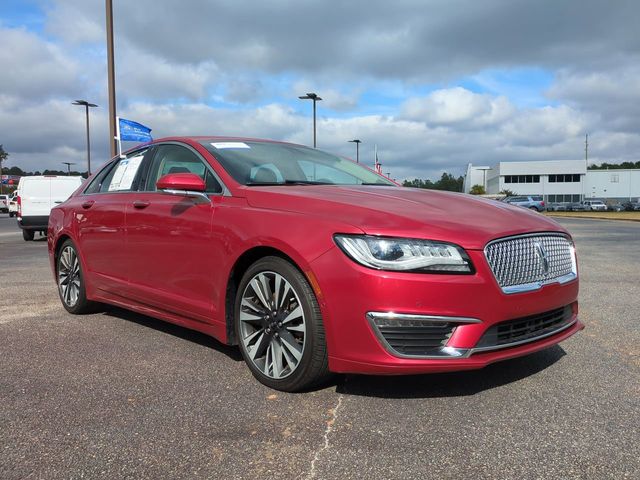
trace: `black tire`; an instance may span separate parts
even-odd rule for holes
[[[56,280],[58,287],[58,292],[63,306],[69,313],[76,314],[82,314],[91,313],[96,310],[97,304],[87,300],[83,269],[77,253],[77,250],[72,240],[68,239],[61,245],[56,258]],[[73,282],[74,286],[73,288],[75,293],[73,295],[65,296],[62,275],[61,271],[70,270],[65,263],[74,262],[68,257],[66,252],[72,252],[77,262],[77,269],[73,269],[76,273],[66,276],[70,279],[67,283],[67,288],[72,288],[69,284]]]
[[[319,306],[313,290],[304,276],[295,266],[280,257],[270,256],[257,261],[245,272],[239,286],[235,302],[234,315],[235,332],[243,358],[256,379],[265,385],[276,390],[291,392],[306,390],[327,380],[329,376],[327,351],[323,323]],[[279,296],[284,308],[271,305],[278,312],[267,320],[267,309],[250,324],[245,323],[241,329],[241,313],[254,312],[242,306],[243,296],[246,300],[255,290],[250,284],[253,279],[259,280],[258,275],[264,275],[265,280],[272,279],[274,283],[269,285],[269,292],[273,292],[269,301],[274,302]],[[302,350],[300,359],[296,359],[291,356],[290,340],[294,339],[292,331],[301,327],[291,327],[295,320],[284,326],[286,316],[301,306],[302,316],[297,317],[304,327],[304,333],[293,332],[298,335],[302,335]],[[256,354],[256,364],[251,358],[249,351],[250,345],[245,345],[243,333],[248,327],[257,332],[262,331],[254,345],[256,351],[261,350],[258,344],[263,335],[266,352],[264,356],[267,374],[256,365],[262,357]],[[278,374],[275,366],[276,346],[281,352],[279,365],[281,377],[275,378]],[[281,277],[279,293],[276,293],[275,283],[277,274]],[[294,361],[298,364],[292,368],[286,353]],[[262,309],[263,304],[258,301],[255,295],[255,305]],[[287,282],[292,289],[287,296],[286,289]],[[300,337],[296,337],[296,346],[300,348]],[[268,363],[270,348],[272,370]],[[284,375],[288,368],[289,373]],[[279,343],[279,347],[273,343]]]
[[[23,238],[26,241],[33,241],[34,239],[35,232],[32,230],[28,230],[24,229],[22,230]]]
[[[531,206],[528,208],[537,212],[541,212],[540,211],[537,207],[533,206]]]
[[[9,212],[9,217],[12,218],[13,218],[14,214],[14,212]]]

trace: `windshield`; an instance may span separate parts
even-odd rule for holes
[[[244,141],[246,142],[200,142],[215,157],[226,171],[238,182],[245,185],[288,185],[311,184],[361,185],[377,185],[396,186],[393,182],[349,160],[314,149],[296,145],[275,143]]]

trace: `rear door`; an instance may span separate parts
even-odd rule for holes
[[[48,217],[51,209],[50,204],[50,185],[52,177],[45,176],[31,178],[25,177],[21,195],[22,217]]]
[[[131,292],[137,300],[147,303],[155,307],[206,323],[219,316],[213,304],[213,272],[222,262],[222,249],[219,245],[225,239],[212,236],[212,222],[223,191],[221,184],[206,161],[193,149],[185,145],[172,143],[158,145],[154,152],[144,187],[136,194],[129,197],[127,207],[127,262]],[[156,190],[156,181],[167,173],[196,173],[205,180],[211,203],[181,195],[167,194]]]
[[[126,206],[133,200],[137,186],[134,182],[139,173],[148,148],[132,152],[125,158],[113,161],[96,175],[83,193],[72,199],[77,223],[77,236],[81,254],[85,262],[91,285],[97,289],[119,296],[127,296],[127,257],[125,249],[125,218]]]
[[[57,205],[62,203],[67,200],[74,191],[81,185],[83,180],[82,177],[76,176],[59,176],[55,177],[51,177],[49,184],[50,188],[49,197],[49,210]]]

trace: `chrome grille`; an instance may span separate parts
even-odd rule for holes
[[[492,271],[499,285],[505,293],[514,293],[538,289],[545,284],[557,282],[564,283],[576,278],[577,274],[574,249],[570,240],[562,234],[530,234],[491,241],[485,249],[485,255]]]

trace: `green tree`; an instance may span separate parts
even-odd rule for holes
[[[461,176],[456,178],[451,174],[444,172],[439,180],[435,182],[429,179],[420,179],[406,180],[403,182],[403,186],[407,187],[450,191],[461,192],[463,187],[463,177]]]
[[[508,189],[504,189],[498,193],[501,195],[508,196],[514,196],[516,195],[515,192],[512,191]]]
[[[2,166],[2,165],[9,155],[9,153],[5,151],[2,144],[0,144],[0,174],[2,174],[4,172],[4,168]]]
[[[486,190],[485,189],[482,185],[476,184],[477,185],[473,185],[470,190],[470,194],[475,195],[481,195],[486,194]]]

